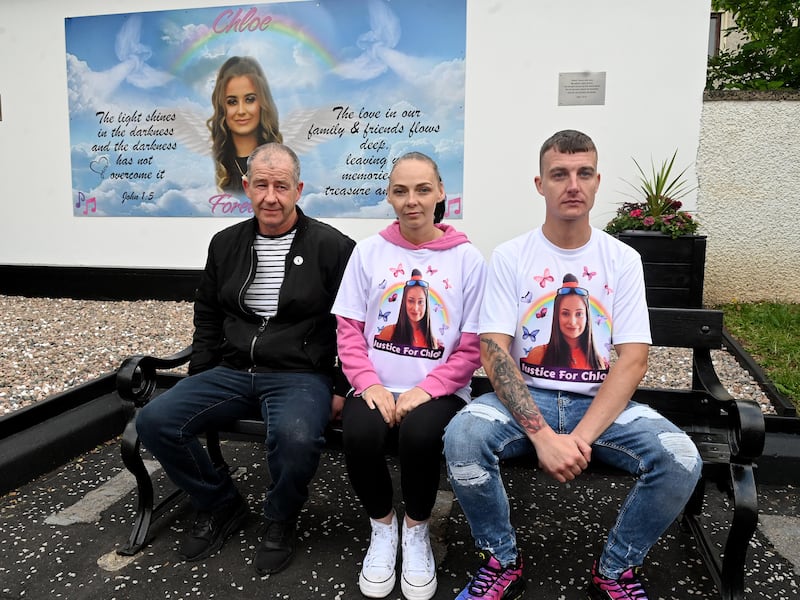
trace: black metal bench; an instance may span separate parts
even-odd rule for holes
[[[723,339],[723,315],[721,311],[700,309],[650,308],[650,316],[653,345],[693,349],[693,369],[691,389],[638,388],[633,399],[654,407],[689,434],[704,458],[703,476],[683,512],[681,522],[694,536],[699,550],[723,600],[740,600],[744,598],[744,571],[747,549],[757,525],[758,511],[754,462],[762,453],[764,442],[764,421],[759,405],[752,401],[734,399],[720,382],[711,360],[711,350],[721,348]],[[139,439],[134,426],[136,410],[147,403],[157,393],[172,386],[182,375],[169,371],[188,362],[191,347],[164,359],[140,354],[125,359],[117,373],[117,389],[128,410],[128,422],[123,434],[121,447],[123,463],[136,478],[138,491],[138,508],[128,543],[117,552],[126,556],[139,552],[147,542],[151,525],[184,494],[177,489],[155,505],[152,483],[141,456]],[[710,481],[731,497],[733,511],[721,553],[700,520],[706,485]],[[265,435],[264,422],[255,414],[252,419],[238,420],[217,431],[207,432],[207,449],[219,469],[228,469],[220,448],[220,437],[263,442]],[[341,447],[341,430],[338,423],[332,423],[326,434],[329,446]],[[478,395],[492,389],[487,377],[475,376],[473,380],[473,394]]]

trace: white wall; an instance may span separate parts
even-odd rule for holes
[[[704,302],[711,305],[732,302],[775,301],[800,303],[797,262],[800,255],[800,235],[797,192],[800,187],[800,97],[790,101],[707,101],[703,108],[703,124],[697,166],[700,182],[698,206],[702,232],[708,236],[704,291]]]
[[[466,120],[465,133],[464,220],[455,222],[487,256],[497,243],[541,223],[544,209],[532,183],[538,168],[538,150],[545,137],[562,128],[582,129],[598,144],[602,181],[593,223],[602,227],[629,190],[622,179],[636,179],[632,157],[643,163],[668,157],[677,148],[681,168],[697,157],[704,80],[710,0],[576,0],[558,3],[547,0],[468,0]],[[177,268],[201,268],[210,234],[234,222],[227,218],[74,218],[72,210],[64,25],[64,17],[241,4],[227,0],[69,0],[3,0],[0,4],[0,95],[3,104],[0,125],[0,264]],[[604,106],[557,106],[559,72],[606,71],[606,101]],[[384,226],[384,221],[335,219],[330,222],[358,240]]]

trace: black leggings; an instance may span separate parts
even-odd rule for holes
[[[419,406],[406,415],[399,425],[391,428],[385,423],[379,410],[372,410],[362,398],[348,395],[343,410],[343,441],[347,470],[353,488],[371,518],[380,519],[389,514],[393,507],[393,486],[386,460],[387,448],[396,442],[401,470],[401,485],[406,513],[412,520],[423,521],[430,518],[439,484],[443,431],[450,420],[464,405],[463,399],[453,395],[435,398]]]

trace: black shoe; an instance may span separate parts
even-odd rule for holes
[[[249,514],[248,506],[244,499],[237,493],[236,497],[221,508],[212,512],[198,511],[192,528],[181,544],[180,555],[183,560],[191,562],[206,558],[217,552],[222,546],[227,538],[237,531],[245,522]]]
[[[290,563],[295,551],[296,521],[275,521],[266,519],[262,541],[257,549],[254,560],[255,571],[262,576],[279,572],[286,568]]]

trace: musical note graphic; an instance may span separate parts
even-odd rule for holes
[[[75,204],[75,208],[79,208],[83,203],[84,207],[82,214],[87,215],[89,211],[89,207],[91,204],[91,212],[94,213],[96,212],[96,198],[92,197],[87,199],[83,192],[78,192],[78,199]]]
[[[451,214],[451,206],[455,205],[455,208],[452,212],[452,214],[460,215],[462,210],[462,201],[460,196],[455,198],[447,199],[446,202],[446,206],[444,216],[446,218],[450,216]]]

